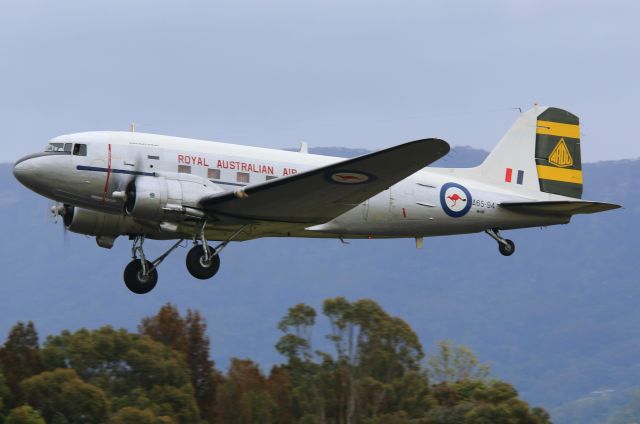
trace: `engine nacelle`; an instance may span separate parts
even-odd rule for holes
[[[143,233],[144,229],[138,224],[131,219],[121,214],[109,214],[67,205],[64,208],[63,217],[65,227],[70,231],[77,233],[94,236],[116,237],[123,234],[138,233]]]
[[[129,184],[126,191],[124,209],[126,214],[135,218],[157,221],[179,221],[187,217],[204,217],[203,212],[198,209],[198,203],[202,198],[223,191],[208,180],[196,176],[180,174],[177,178],[142,176],[137,178]]]

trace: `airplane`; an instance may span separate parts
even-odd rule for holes
[[[473,168],[443,168],[427,167],[450,152],[449,143],[437,138],[420,139],[350,159],[310,154],[304,148],[296,152],[134,132],[85,132],[53,137],[44,151],[18,159],[12,170],[16,179],[31,190],[56,202],[51,211],[54,217],[61,216],[66,230],[95,237],[99,247],[110,249],[117,237],[127,235],[131,243],[132,260],[124,269],[124,283],[135,294],[149,293],[157,284],[159,264],[187,239],[194,242],[185,259],[188,272],[197,279],[209,279],[219,271],[221,251],[231,242],[267,237],[296,237],[350,239],[415,238],[417,248],[422,248],[424,237],[485,232],[498,243],[499,253],[508,257],[516,251],[514,242],[503,237],[499,231],[570,223],[573,215],[606,211],[621,207],[615,204],[581,200],[583,186],[579,118],[563,108],[536,106],[521,114],[483,163]],[[144,240],[178,240],[156,260],[148,260],[143,248]]]

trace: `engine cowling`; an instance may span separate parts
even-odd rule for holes
[[[86,209],[73,206],[65,205],[63,215],[64,225],[70,231],[77,233],[94,236],[103,236],[114,237],[125,234],[134,233],[141,233],[143,229],[129,218],[121,214],[109,214]]]
[[[199,201],[204,197],[221,192],[221,189],[209,181],[199,177],[190,175],[182,175],[178,178],[172,178],[145,176],[138,177],[128,185],[126,190],[124,208],[126,214],[135,218],[157,221],[179,221],[187,217],[202,217],[203,213],[198,208]]]

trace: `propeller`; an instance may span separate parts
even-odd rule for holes
[[[139,176],[141,176],[144,171],[144,163],[142,155],[139,152],[133,163],[124,162],[126,163],[124,164],[132,167],[133,176],[130,178],[119,178],[117,184],[118,190],[111,193],[113,198],[122,200],[123,204],[123,213],[128,209],[132,209],[136,193],[136,183]]]
[[[62,228],[63,234],[63,238],[66,244],[68,234],[68,230],[67,228],[71,221],[73,217],[73,206],[67,205],[61,202],[51,201],[49,209],[49,216],[50,222],[57,225],[59,217],[62,217],[63,223]]]
[[[49,201],[49,219],[52,223],[57,224],[58,222],[58,217],[62,216],[63,218],[66,213],[65,207],[63,203],[55,201],[51,201],[50,203]]]

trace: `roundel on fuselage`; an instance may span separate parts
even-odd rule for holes
[[[446,214],[452,217],[457,218],[461,217],[467,214],[471,208],[472,204],[472,196],[468,189],[457,183],[450,182],[443,185],[440,192],[440,202],[443,209]]]

